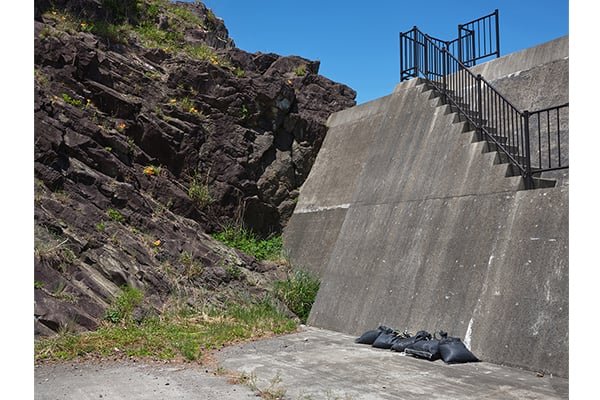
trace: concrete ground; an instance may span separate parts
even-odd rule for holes
[[[539,377],[536,373],[483,362],[454,365],[447,365],[440,360],[433,362],[417,359],[397,353],[354,343],[356,337],[306,326],[297,333],[221,349],[214,354],[217,363],[210,367],[193,364],[173,364],[134,362],[41,364],[35,367],[35,399],[78,399],[248,399],[252,398],[289,399],[363,400],[372,399],[520,399],[569,399],[569,380],[547,375]]]

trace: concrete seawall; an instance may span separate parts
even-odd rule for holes
[[[309,177],[301,189],[298,204],[284,234],[285,246],[294,265],[312,270],[322,276],[322,284],[308,322],[315,326],[355,335],[382,324],[401,329],[435,331],[440,329],[463,339],[477,356],[489,362],[543,371],[568,378],[568,179],[555,188],[524,191],[521,177],[507,177],[508,166],[500,163],[497,154],[484,152],[485,147],[463,123],[415,80],[398,84],[391,95],[332,115],[329,120],[329,130]],[[555,41],[483,64],[481,73],[494,70],[492,79],[507,88],[507,95],[519,101],[541,104],[548,99],[568,101],[568,36]],[[532,97],[530,86],[510,84],[510,78],[519,77],[555,82]]]

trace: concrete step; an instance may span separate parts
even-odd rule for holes
[[[534,177],[533,179],[534,189],[547,188],[552,188],[556,186],[556,180],[541,178]]]
[[[470,109],[470,105],[462,100],[459,96],[453,96],[452,90],[448,94],[453,97],[453,102],[448,101],[437,88],[423,78],[419,78],[418,85],[422,85],[423,93],[429,93],[429,99],[434,106],[446,106],[446,114],[456,114],[453,123],[464,123],[463,132],[476,132],[476,125],[483,125],[488,134],[492,135],[493,140],[484,137],[480,137],[478,133],[474,133],[474,141],[486,141],[483,147],[483,153],[495,153],[493,160],[494,164],[507,164],[506,177],[519,179],[521,174],[519,168],[511,163],[515,161],[521,165],[525,164],[525,158],[519,155],[519,147],[508,144],[508,137],[497,135],[497,129],[486,125],[488,121],[485,119],[480,119],[479,113]],[[544,188],[550,188],[556,186],[556,180],[541,178],[533,177],[533,189]],[[522,177],[519,186],[519,190],[525,189],[525,182]],[[505,151],[509,153],[514,161],[509,158]],[[504,147],[504,152],[500,147]]]
[[[504,149],[512,155],[518,155],[519,153],[519,148],[516,146],[510,145],[505,143],[500,144]],[[502,152],[499,145],[493,142],[488,140],[487,142],[487,146],[486,147],[488,152],[499,151],[497,152]]]

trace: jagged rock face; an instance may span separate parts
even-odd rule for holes
[[[325,121],[329,114],[354,105],[355,91],[318,74],[319,63],[293,56],[283,57],[273,54],[250,54],[234,47],[221,20],[209,17],[203,3],[180,3],[210,24],[210,28],[186,29],[185,41],[210,45],[216,57],[203,60],[165,49],[115,43],[88,32],[66,32],[57,28],[55,20],[46,16],[51,9],[49,2],[39,1],[35,9],[35,148],[34,152],[36,248],[35,263],[36,333],[46,334],[68,324],[80,329],[94,329],[111,299],[122,284],[144,289],[151,308],[159,309],[177,291],[197,300],[209,292],[234,290],[238,285],[260,292],[255,283],[264,281],[276,269],[217,243],[208,234],[230,224],[242,224],[262,236],[280,232],[292,213],[299,188],[307,176],[326,133]],[[108,18],[99,0],[53,1],[55,13],[71,12],[91,18]],[[156,23],[167,27],[169,22],[158,17]]]

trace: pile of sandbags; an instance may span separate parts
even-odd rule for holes
[[[370,330],[362,334],[359,338],[355,339],[355,343],[372,345],[372,347],[390,350],[423,359],[433,361],[441,359],[447,364],[453,364],[471,362],[478,362],[479,360],[464,344],[460,338],[452,337],[448,337],[447,333],[443,331],[439,331],[439,338],[424,330],[417,331],[414,335],[406,331],[401,332],[383,325],[376,329]]]

